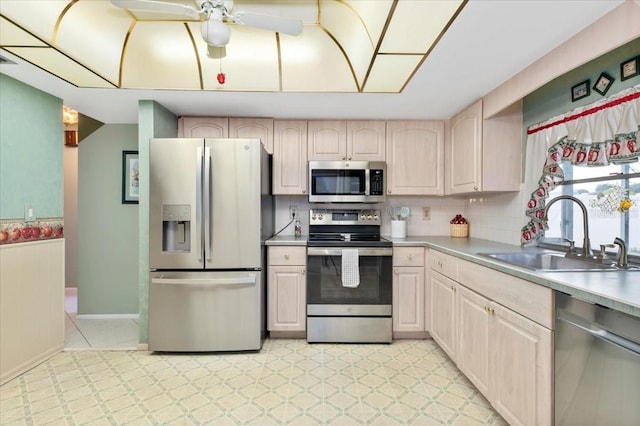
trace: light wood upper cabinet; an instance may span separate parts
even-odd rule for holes
[[[355,121],[347,121],[346,148],[347,160],[371,161],[385,161],[386,155],[385,147],[386,135],[386,121],[353,120]]]
[[[522,104],[518,103],[489,119],[483,121],[482,100],[481,99],[451,119],[450,139],[446,150],[447,178],[447,194],[461,194],[479,192],[518,191],[520,187],[522,158]]]
[[[415,121],[387,121],[386,136],[387,186],[387,195],[442,195],[444,191],[444,121]]]
[[[478,101],[451,119],[450,138],[450,160],[449,164],[450,184],[450,193],[456,193],[480,191],[482,180],[481,172],[482,162],[482,102]]]
[[[267,299],[267,326],[269,331],[306,331],[306,247],[289,246],[268,247],[268,268]]]
[[[178,137],[191,138],[227,138],[229,134],[229,120],[225,117],[180,117],[178,120]]]
[[[308,179],[307,172],[307,121],[303,120],[274,120],[273,178],[273,195],[303,195],[307,194]]]
[[[385,161],[385,133],[386,125],[385,121],[356,120],[352,121],[336,120],[314,120],[308,122],[308,160],[377,161]]]
[[[256,138],[261,140],[264,147],[269,154],[273,154],[273,124],[274,120],[269,118],[229,118],[229,138]]]
[[[346,121],[334,121],[312,120],[308,122],[308,160],[347,160],[346,147],[346,130],[347,128]]]

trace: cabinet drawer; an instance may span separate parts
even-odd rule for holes
[[[424,247],[401,247],[397,248],[393,247],[393,266],[424,266]]]
[[[430,268],[454,280],[458,281],[458,260],[456,257],[431,249],[429,259]]]
[[[268,265],[293,265],[300,266],[306,265],[306,247],[300,246],[273,246],[268,248]]]
[[[459,282],[465,286],[539,324],[548,329],[554,330],[554,318],[553,291],[549,288],[465,260],[459,260],[460,269]]]

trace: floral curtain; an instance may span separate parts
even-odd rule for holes
[[[528,129],[527,150],[526,157],[528,165],[543,164],[541,176],[539,167],[527,167],[525,178],[525,190],[533,191],[526,207],[526,216],[531,219],[521,230],[521,243],[526,244],[540,238],[548,227],[544,217],[544,211],[549,192],[565,179],[560,164],[568,161],[575,166],[594,167],[635,162],[640,158],[640,145],[638,141],[640,134],[640,85],[620,92],[611,97],[532,126]]]

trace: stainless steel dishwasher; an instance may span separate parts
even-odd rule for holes
[[[560,292],[556,292],[555,382],[555,425],[595,425],[640,425],[640,318],[598,305],[588,303]]]

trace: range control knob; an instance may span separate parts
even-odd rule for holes
[[[323,219],[323,215],[321,214],[319,214],[318,217],[319,220],[322,220]]]
[[[372,219],[372,215],[370,213],[367,217],[368,220],[371,220]]]
[[[374,220],[378,220],[378,215],[376,214],[374,214],[373,218]]]
[[[366,216],[363,214],[360,216],[361,221],[362,220],[364,220]]]
[[[316,215],[314,215],[316,214],[312,215],[311,219],[314,220],[316,219]]]

